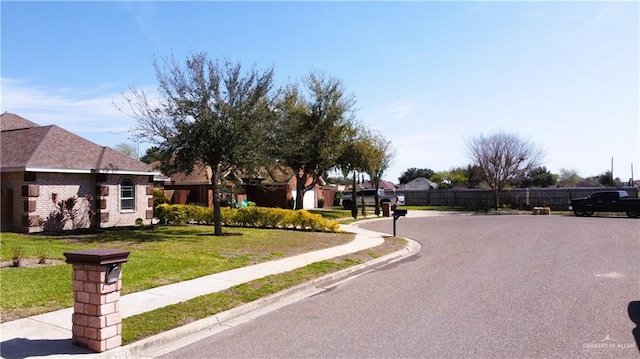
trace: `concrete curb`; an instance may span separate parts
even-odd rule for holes
[[[422,246],[416,241],[406,238],[407,246],[403,249],[378,258],[310,281],[232,309],[162,333],[116,349],[93,355],[90,357],[115,359],[122,358],[153,358],[174,351],[197,341],[298,301],[329,289],[349,280],[365,274],[376,269],[412,256],[420,252]]]

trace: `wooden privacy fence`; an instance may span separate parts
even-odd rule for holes
[[[574,188],[523,188],[503,190],[500,195],[500,204],[515,209],[529,210],[535,207],[549,207],[554,210],[568,210],[571,198],[585,197],[597,192],[607,190],[625,190],[632,197],[638,197],[638,187],[613,188],[593,187],[576,187]],[[397,191],[405,195],[405,205],[424,206],[453,206],[473,208],[490,208],[494,206],[493,190],[475,189],[467,190],[422,190],[418,191],[402,190]]]

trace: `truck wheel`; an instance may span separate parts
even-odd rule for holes
[[[587,216],[593,216],[595,212],[594,211],[586,210],[585,212],[584,210],[584,215]]]
[[[574,210],[573,213],[577,216],[583,216],[585,215],[584,210],[578,209]]]
[[[629,218],[638,218],[640,215],[640,213],[636,210],[632,210],[627,212],[626,213]]]

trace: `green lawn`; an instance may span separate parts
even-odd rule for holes
[[[21,250],[23,258],[42,258],[64,260],[63,252],[95,248],[117,249],[130,251],[129,261],[123,266],[123,295],[134,292],[270,260],[346,243],[353,239],[353,234],[337,233],[318,233],[287,230],[274,230],[239,228],[225,228],[225,236],[217,237],[210,235],[212,229],[207,226],[192,226],[170,227],[163,226],[128,230],[113,230],[91,235],[43,236],[2,233],[0,241],[0,256],[3,261],[11,260],[13,254]],[[71,285],[71,266],[67,264],[38,267],[5,268],[1,270],[0,303],[2,322],[73,306],[73,295]]]

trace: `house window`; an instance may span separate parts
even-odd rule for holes
[[[133,183],[130,179],[125,179],[121,182],[120,197],[121,204],[120,209],[123,210],[134,210],[135,198],[135,187]]]

